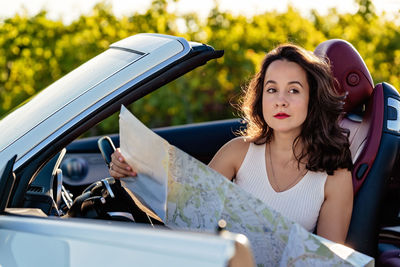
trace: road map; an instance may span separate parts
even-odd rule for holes
[[[121,180],[126,187],[149,209],[155,213],[167,226],[173,229],[182,229],[203,232],[215,231],[218,221],[223,219],[227,222],[226,229],[231,232],[243,234],[249,239],[257,266],[374,266],[373,258],[310,233],[299,225],[289,220],[270,208],[263,202],[242,189],[211,168],[179,149],[173,146],[145,126],[122,105],[120,116],[120,136],[121,152],[124,156],[126,161],[138,171],[138,177]]]

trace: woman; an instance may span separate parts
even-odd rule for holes
[[[344,243],[348,230],[353,204],[353,192],[351,174],[352,163],[348,139],[348,132],[337,124],[342,111],[343,97],[335,94],[334,81],[328,63],[309,52],[297,46],[289,44],[280,46],[267,54],[258,73],[254,77],[245,91],[241,108],[248,125],[242,136],[231,140],[219,150],[208,165],[278,211],[307,229],[335,242]],[[118,150],[112,157],[113,166],[109,173],[116,179],[137,174],[126,164]]]

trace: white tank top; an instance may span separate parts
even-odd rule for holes
[[[289,189],[282,192],[276,192],[272,187],[267,176],[265,152],[266,145],[257,145],[250,143],[248,151],[242,164],[237,173],[235,183],[245,190],[264,202],[269,206],[291,220],[298,223],[310,232],[314,231],[318,218],[321,206],[324,200],[324,188],[327,177],[327,172],[316,172],[308,171],[304,177],[295,185]]]

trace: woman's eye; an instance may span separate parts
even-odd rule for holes
[[[295,94],[299,93],[299,90],[294,88],[293,88],[289,90],[290,93]]]
[[[268,93],[272,93],[276,92],[276,89],[274,88],[269,88],[265,91]]]

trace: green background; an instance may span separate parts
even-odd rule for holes
[[[383,14],[377,15],[370,0],[356,0],[360,10],[355,14],[338,13],[336,9],[331,9],[327,15],[321,15],[313,9],[306,17],[293,7],[289,7],[286,12],[267,12],[249,17],[237,16],[221,11],[216,5],[206,18],[200,18],[195,12],[177,16],[167,11],[168,4],[173,0],[155,0],[145,13],[134,13],[129,16],[118,18],[113,14],[111,6],[104,3],[97,4],[89,15],[84,15],[66,26],[63,22],[47,19],[45,10],[34,16],[17,16],[0,21],[0,117],[1,117],[50,84],[89,59],[107,49],[110,44],[116,41],[140,32],[154,32],[181,36],[189,40],[206,43],[217,49],[225,50],[225,56],[197,69],[134,103],[130,108],[137,117],[150,127],[155,127],[237,117],[238,113],[233,106],[237,103],[240,92],[258,68],[259,63],[267,51],[280,43],[291,42],[312,50],[320,43],[328,39],[337,38],[345,39],[354,45],[364,59],[376,83],[385,81],[400,89],[400,26]],[[118,131],[118,122],[116,114],[89,131],[86,135],[97,135]]]

